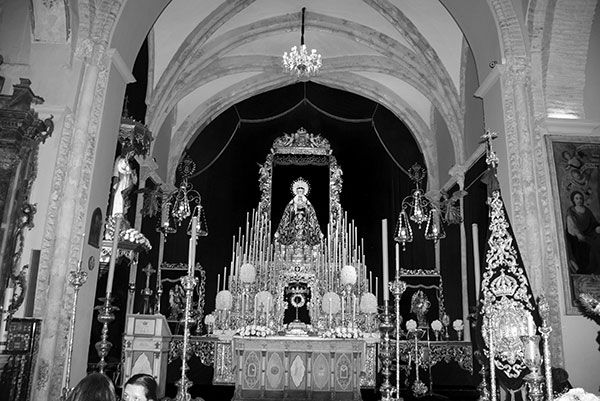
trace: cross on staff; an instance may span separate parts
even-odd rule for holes
[[[481,143],[486,143],[486,163],[493,168],[496,168],[499,162],[498,158],[492,147],[492,141],[498,137],[497,133],[490,131],[486,131],[486,133],[481,137],[482,139]]]

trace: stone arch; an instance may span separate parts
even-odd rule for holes
[[[174,183],[177,164],[183,151],[196,134],[206,126],[218,114],[237,103],[254,95],[296,82],[291,77],[283,75],[275,76],[268,71],[240,82],[216,94],[195,109],[180,126],[172,137],[172,144],[169,157],[167,182]],[[425,122],[409,105],[388,89],[368,79],[358,75],[346,72],[341,72],[334,74],[323,74],[312,80],[337,89],[348,90],[349,86],[355,90],[351,91],[382,104],[407,124],[423,154],[427,165],[429,185],[434,188],[439,187],[439,181],[437,163],[437,155],[433,135]]]

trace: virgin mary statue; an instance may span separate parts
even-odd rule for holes
[[[320,229],[315,210],[311,203],[307,197],[309,190],[309,184],[303,178],[299,178],[292,183],[292,192],[294,196],[285,208],[275,235],[275,240],[283,245],[289,245],[293,244],[314,246],[321,243],[323,235]]]

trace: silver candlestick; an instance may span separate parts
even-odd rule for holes
[[[62,401],[67,398],[71,390],[70,383],[71,366],[73,349],[75,323],[76,319],[76,313],[78,298],[78,293],[80,288],[87,280],[87,272],[82,270],[82,262],[79,260],[77,271],[71,271],[69,275],[69,284],[73,287],[74,291],[68,335],[68,344],[65,375],[61,398]]]
[[[396,382],[395,389],[396,399],[401,401],[400,394],[400,339],[402,319],[400,308],[400,300],[402,295],[406,289],[406,283],[400,280],[397,272],[396,277],[394,281],[389,284],[391,293],[394,297],[395,305],[395,341],[396,339],[395,356]]]
[[[543,353],[544,373],[546,386],[546,398],[551,401],[554,397],[553,393],[553,389],[551,365],[551,356],[550,351],[549,338],[552,328],[548,323],[549,313],[549,305],[544,295],[541,295],[538,300],[538,306],[541,318],[542,318],[542,326],[538,329],[541,335],[543,343]]]
[[[384,300],[384,312],[379,316],[380,320],[380,324],[379,329],[382,334],[382,341],[379,355],[382,365],[382,370],[383,380],[380,389],[382,396],[381,401],[390,401],[394,400],[393,395],[393,387],[390,382],[392,357],[391,358],[390,343],[390,334],[394,329],[394,324],[392,320],[392,316],[389,309],[388,301]]]
[[[189,324],[194,322],[191,318],[191,309],[193,289],[196,285],[197,279],[191,273],[181,278],[182,287],[186,292],[186,300],[184,316],[184,330],[182,352],[181,380],[177,382],[178,392],[176,399],[176,401],[191,401],[191,396],[189,393],[189,388],[193,383],[187,379],[186,374],[188,367],[187,363],[189,339],[190,335],[190,329]]]

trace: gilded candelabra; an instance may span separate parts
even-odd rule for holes
[[[379,316],[380,320],[380,324],[379,328],[382,334],[382,341],[379,356],[382,366],[382,370],[383,380],[380,389],[382,396],[381,401],[390,401],[394,400],[393,395],[394,389],[390,382],[392,357],[390,348],[390,334],[394,329],[394,324],[392,316],[389,309],[388,301],[384,299],[384,308],[383,313]]]
[[[71,271],[69,275],[69,284],[73,287],[74,291],[68,337],[68,344],[65,375],[61,398],[61,400],[65,400],[68,396],[71,390],[70,383],[71,364],[72,360],[74,333],[79,288],[87,281],[87,272],[82,270],[82,264],[80,260],[76,271]]]

